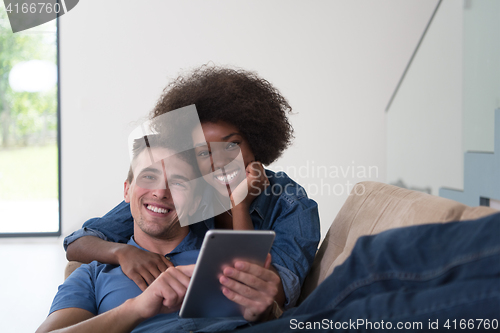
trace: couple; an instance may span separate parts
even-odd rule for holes
[[[66,327],[68,331],[142,331],[220,331],[251,326],[247,330],[282,331],[301,326],[296,323],[319,322],[325,319],[337,322],[362,318],[377,320],[423,319],[424,324],[431,319],[449,317],[461,318],[492,317],[499,313],[499,251],[498,238],[490,236],[500,234],[499,214],[473,222],[420,226],[393,230],[374,236],[361,238],[349,259],[339,267],[299,307],[287,310],[281,319],[255,325],[255,323],[277,317],[280,308],[292,308],[300,292],[300,287],[312,262],[319,237],[319,225],[316,204],[305,195],[303,189],[283,174],[265,172],[271,185],[290,186],[296,190],[274,194],[267,189],[257,196],[252,196],[252,187],[248,185],[249,195],[229,211],[188,227],[181,227],[173,209],[172,197],[187,198],[184,212],[192,212],[189,205],[196,201],[196,173],[208,174],[203,167],[202,157],[210,159],[210,148],[196,157],[197,163],[188,163],[193,155],[178,153],[168,158],[173,168],[167,170],[152,162],[173,154],[172,147],[165,147],[152,139],[149,147],[135,150],[132,175],[125,184],[125,198],[131,205],[121,204],[102,218],[87,221],[85,227],[65,239],[68,259],[84,261],[97,260],[114,265],[92,263],[75,271],[60,288],[47,319],[40,328],[41,332]],[[168,87],[152,113],[154,117],[190,104],[196,104],[206,142],[221,142],[239,146],[246,166],[255,160],[269,165],[287,146],[291,137],[291,127],[286,118],[287,103],[269,83],[250,73],[216,68],[202,68]],[[224,271],[220,279],[225,295],[243,306],[245,321],[233,318],[221,320],[177,318],[177,311],[197,257],[203,233],[210,227],[243,228],[251,223],[255,229],[271,229],[276,231],[276,241],[264,267],[241,262]],[[142,179],[168,181],[165,186],[138,186],[137,180],[145,169],[157,176],[147,175]],[[255,179],[259,189],[265,187],[266,179]],[[442,247],[451,240],[460,245],[454,248]],[[128,244],[108,242],[104,239],[115,241],[128,241]],[[216,172],[213,160],[209,168]],[[413,261],[416,256],[427,260]]]
[[[175,312],[161,320],[173,330],[225,330],[265,319],[295,305],[300,293],[300,287],[312,264],[320,237],[317,203],[307,197],[305,191],[285,174],[264,170],[261,163],[270,164],[280,156],[290,143],[293,130],[287,119],[288,103],[270,83],[250,72],[208,67],[203,67],[169,85],[153,110],[151,125],[157,135],[136,135],[131,166],[124,193],[125,201],[102,218],[86,221],[84,228],[67,237],[65,244],[68,259],[89,262],[96,260],[110,265],[93,263],[76,270],[61,287],[51,309],[51,313],[42,327],[47,330],[75,323],[106,311],[145,291],[154,290],[154,283],[171,283],[178,287],[177,303],[169,305],[171,310],[178,310],[184,289],[182,282],[187,283],[198,254],[202,239],[207,230],[215,228],[274,230],[276,238],[264,268],[244,262],[236,264],[221,281],[226,296],[243,306],[245,319],[223,322],[219,320],[180,320]],[[93,286],[92,296],[78,297],[82,283],[88,289]],[[198,124],[189,117],[190,110],[186,105],[196,105]],[[175,283],[169,280],[173,272],[182,276]],[[178,115],[163,122],[164,116],[174,113]],[[124,287],[129,291],[115,290],[117,285]],[[96,304],[91,308],[85,304],[89,301]],[[213,201],[205,197],[207,193],[212,194]],[[178,221],[190,220],[189,226]],[[63,321],[74,317],[74,322]]]

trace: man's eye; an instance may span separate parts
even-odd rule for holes
[[[186,188],[186,184],[181,182],[171,182],[173,183],[169,183],[169,187],[174,187],[184,189]]]
[[[210,152],[207,150],[205,150],[198,153],[199,158],[200,157],[205,157],[210,155]]]
[[[152,181],[156,180],[156,177],[151,175],[144,175],[143,174],[142,179]]]

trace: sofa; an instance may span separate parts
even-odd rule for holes
[[[444,223],[453,221],[472,220],[499,212],[492,208],[483,206],[471,207],[455,201],[378,182],[367,181],[356,184],[329,229],[317,253],[312,267],[304,283],[299,301],[299,303],[307,297],[326,277],[332,273],[335,267],[343,263],[350,254],[358,238],[365,235],[372,235],[393,228],[430,223]]]
[[[312,268],[305,280],[299,302],[306,298],[328,275],[332,273],[335,267],[343,263],[350,254],[357,239],[364,235],[372,235],[393,228],[429,223],[443,223],[453,221],[474,219],[496,213],[497,210],[487,207],[470,207],[455,201],[431,195],[377,182],[366,181],[356,184],[332,224],[316,255]],[[82,264],[78,262],[72,261],[67,264],[65,271],[65,278],[69,277],[70,273]]]

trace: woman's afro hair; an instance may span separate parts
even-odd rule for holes
[[[293,136],[293,129],[288,120],[287,116],[292,110],[286,99],[266,80],[261,78],[255,73],[243,70],[204,65],[186,74],[179,76],[168,85],[151,113],[152,118],[188,105],[195,104],[201,123],[216,123],[222,121],[235,126],[246,139],[257,161],[267,165],[276,160],[291,143]]]

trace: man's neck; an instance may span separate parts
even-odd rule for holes
[[[160,254],[165,255],[173,251],[182,241],[189,233],[189,227],[179,227],[169,231],[168,235],[165,235],[161,237],[156,237],[145,233],[135,224],[134,227],[134,239],[137,244],[148,251]]]

